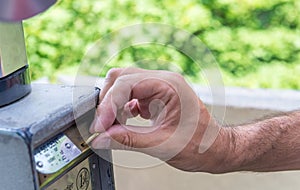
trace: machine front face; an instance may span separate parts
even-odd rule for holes
[[[56,0],[0,0],[0,159],[0,175],[0,189],[21,190],[114,190],[113,170],[111,162],[111,150],[101,150],[101,157],[95,154],[84,141],[89,137],[88,128],[93,118],[93,111],[99,91],[93,91],[88,87],[83,91],[88,94],[82,94],[78,97],[74,97],[73,89],[81,87],[72,87],[53,85],[35,85],[33,89],[31,88],[22,23],[22,20],[33,16],[45,10],[56,2]],[[75,116],[73,110],[75,102],[81,107]],[[77,116],[82,119],[78,127]]]
[[[87,130],[84,129],[85,134],[78,131],[78,126],[74,124],[64,131],[51,138],[34,149],[34,154],[35,166],[38,176],[39,186],[41,190],[114,190],[113,172],[111,164],[108,159],[110,159],[110,152],[104,150],[106,159],[103,159],[93,152],[85,142],[84,140],[90,135]],[[79,127],[86,127],[85,123]],[[90,120],[81,119],[85,122]]]
[[[75,87],[58,85],[32,84],[33,92],[19,101],[4,107],[0,107],[0,185],[0,190],[98,190],[114,190],[114,183],[113,166],[111,162],[111,150],[99,150],[93,151],[85,142],[90,136],[89,127],[94,117],[95,108],[99,92],[92,87]],[[72,95],[76,89],[82,92],[78,97]]]

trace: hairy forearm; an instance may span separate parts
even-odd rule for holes
[[[228,160],[227,165],[231,165],[231,171],[271,171],[294,170],[300,169],[300,111],[296,111],[291,113],[271,118],[251,124],[231,128],[230,141],[230,145],[231,153]]]

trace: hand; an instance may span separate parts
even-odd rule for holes
[[[142,152],[158,158],[179,169],[187,171],[202,171],[214,173],[218,173],[226,171],[225,165],[228,152],[229,142],[229,135],[228,130],[221,128],[212,118],[204,105],[187,83],[181,75],[166,71],[157,71],[145,70],[134,68],[128,68],[124,69],[113,69],[109,71],[106,80],[105,85],[101,92],[100,97],[101,102],[97,109],[95,119],[90,129],[92,133],[98,132],[101,133],[91,144],[94,149],[121,149],[132,150]],[[126,125],[126,120],[137,115],[152,122],[151,127],[131,126]]]

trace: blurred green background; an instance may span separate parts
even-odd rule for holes
[[[28,54],[33,79],[47,76],[54,82],[59,74],[70,75],[75,75],[78,67],[88,48],[95,42],[107,34],[128,25],[149,22],[155,22],[167,24],[183,29],[199,37],[213,53],[221,69],[225,85],[230,86],[240,86],[254,88],[271,88],[300,89],[300,1],[296,0],[171,0],[145,0],[141,1],[119,0],[92,0],[88,1],[70,0],[62,0],[45,13],[25,21],[24,23]],[[162,52],[162,47],[153,46],[151,47],[132,47],[123,52],[112,61],[104,70],[105,71],[114,66],[125,66],[143,59],[159,57],[159,60],[166,60],[178,65],[182,74],[189,76],[192,80],[202,82],[197,78],[199,69],[193,67],[192,61],[174,50],[166,50]],[[170,69],[162,63],[162,68],[155,69]],[[106,75],[104,71],[101,75]]]

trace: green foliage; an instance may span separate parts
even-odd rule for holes
[[[111,32],[129,25],[147,22],[158,22],[181,28],[199,37],[213,53],[222,71],[224,79],[226,85],[271,88],[285,88],[300,89],[300,1],[296,0],[179,0],[154,0],[136,1],[124,0],[120,1],[114,0],[99,0],[87,1],[61,0],[57,5],[46,12],[24,22],[29,58],[33,79],[45,76],[55,79],[56,74],[73,70],[79,65],[87,49],[97,40]],[[164,69],[175,70],[189,76],[195,81],[199,81],[198,75],[199,71],[190,59],[172,49],[156,45],[132,47],[125,50],[112,60],[108,67],[103,69],[102,77],[108,69],[115,66],[122,67],[134,63],[138,66],[153,69]],[[151,61],[158,61],[160,64],[151,64]],[[165,62],[174,63],[170,65]]]

